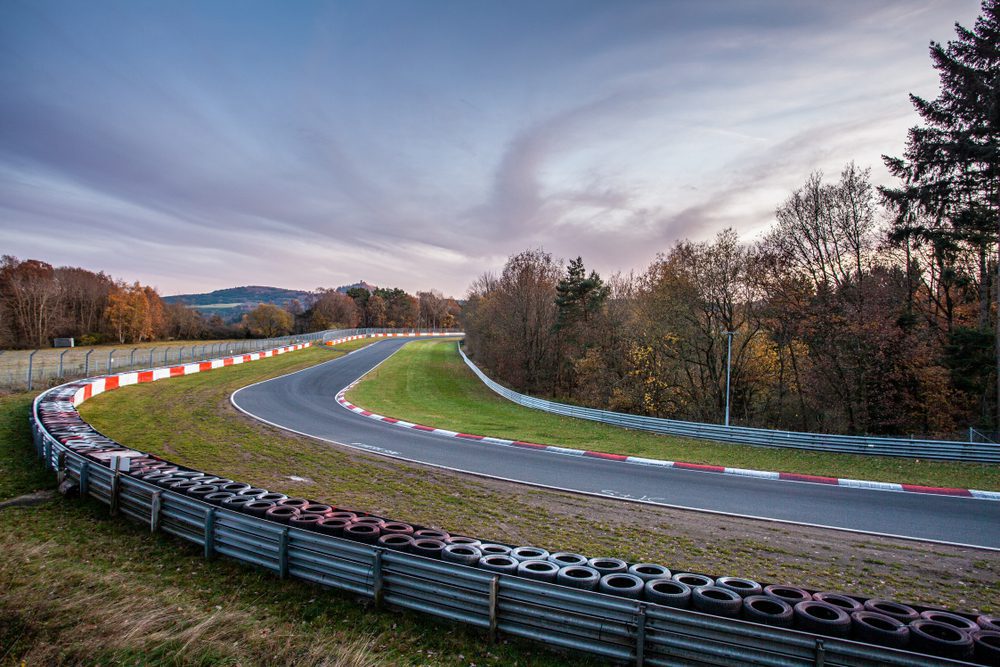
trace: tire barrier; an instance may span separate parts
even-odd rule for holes
[[[868,436],[855,436],[772,430],[684,421],[628,414],[578,406],[541,399],[514,392],[491,379],[466,356],[460,345],[459,351],[465,363],[486,386],[504,398],[522,406],[547,412],[627,428],[683,437],[749,445],[856,454],[978,462],[1000,463],[1000,448],[994,443],[977,443],[960,441],[932,440]]]
[[[372,515],[362,511],[293,497],[181,466],[119,444],[87,426],[74,408],[86,398],[127,384],[189,374],[156,368],[145,379],[111,376],[66,384],[41,394],[34,402],[31,419],[36,448],[48,467],[57,471],[63,485],[74,484],[81,494],[109,505],[112,511],[202,546],[206,559],[221,555],[260,566],[284,577],[292,576],[375,599],[376,604],[388,604],[504,633],[641,665],[695,664],[832,665],[857,667],[870,664],[905,666],[980,664],[994,664],[1000,636],[995,630],[997,619],[837,593],[815,592],[787,585],[766,585],[751,580],[686,572],[674,573],[665,565],[550,551],[542,547],[509,545]],[[192,373],[232,365],[236,361],[214,360]]]

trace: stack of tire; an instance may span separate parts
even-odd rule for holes
[[[1000,665],[1000,617],[974,616],[941,610],[918,608],[891,601],[830,592],[815,592],[788,585],[765,585],[748,579],[674,571],[655,563],[630,564],[614,557],[593,557],[567,552],[553,552],[535,546],[510,546],[371,515],[363,511],[310,501],[179,466],[152,456],[131,457],[130,474],[149,483],[227,509],[302,529],[500,573],[725,617],[962,660],[973,659],[985,665]],[[77,384],[50,391],[38,405],[39,416],[47,431],[68,448],[106,464],[107,455],[128,449],[95,431],[81,418],[71,403]]]

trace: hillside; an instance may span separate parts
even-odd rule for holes
[[[182,303],[198,310],[207,316],[218,315],[229,321],[238,319],[246,312],[263,303],[270,303],[284,307],[297,299],[305,308],[314,298],[313,293],[301,290],[295,290],[265,286],[243,286],[212,291],[207,293],[174,295],[163,297],[166,303]]]

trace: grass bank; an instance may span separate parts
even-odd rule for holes
[[[121,441],[195,467],[278,490],[362,508],[388,516],[512,542],[663,563],[677,570],[705,571],[986,612],[995,611],[1000,594],[1000,558],[987,552],[697,513],[548,491],[406,464],[288,434],[246,418],[231,407],[227,396],[238,387],[329,359],[329,350],[314,349],[173,380],[129,387],[98,396],[82,406],[84,415],[99,429]],[[489,647],[480,633],[406,613],[377,612],[350,596],[275,577],[223,558],[205,563],[195,547],[120,519],[108,519],[106,508],[94,502],[56,497],[37,506],[0,509],[0,647],[0,664],[235,664],[563,665],[586,666],[595,662],[548,652],[537,645],[512,642]],[[22,394],[0,398],[0,501],[54,485],[53,477],[36,463],[25,419],[30,397]]]
[[[429,341],[409,343],[347,394],[352,403],[381,414],[456,431],[628,455],[705,464],[880,481],[1000,491],[1000,466],[777,449],[720,443],[632,431],[588,421],[553,415],[514,404],[493,393],[465,366],[453,342]]]

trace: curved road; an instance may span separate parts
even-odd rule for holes
[[[401,428],[360,416],[339,406],[335,399],[337,393],[410,341],[389,339],[363,348],[349,355],[298,372],[240,389],[232,396],[233,404],[250,415],[276,426],[339,444],[409,460],[467,472],[566,490],[629,499],[656,504],[889,535],[1000,549],[1000,502],[970,498],[869,490],[801,482],[768,480],[669,468],[656,468],[471,441]]]

